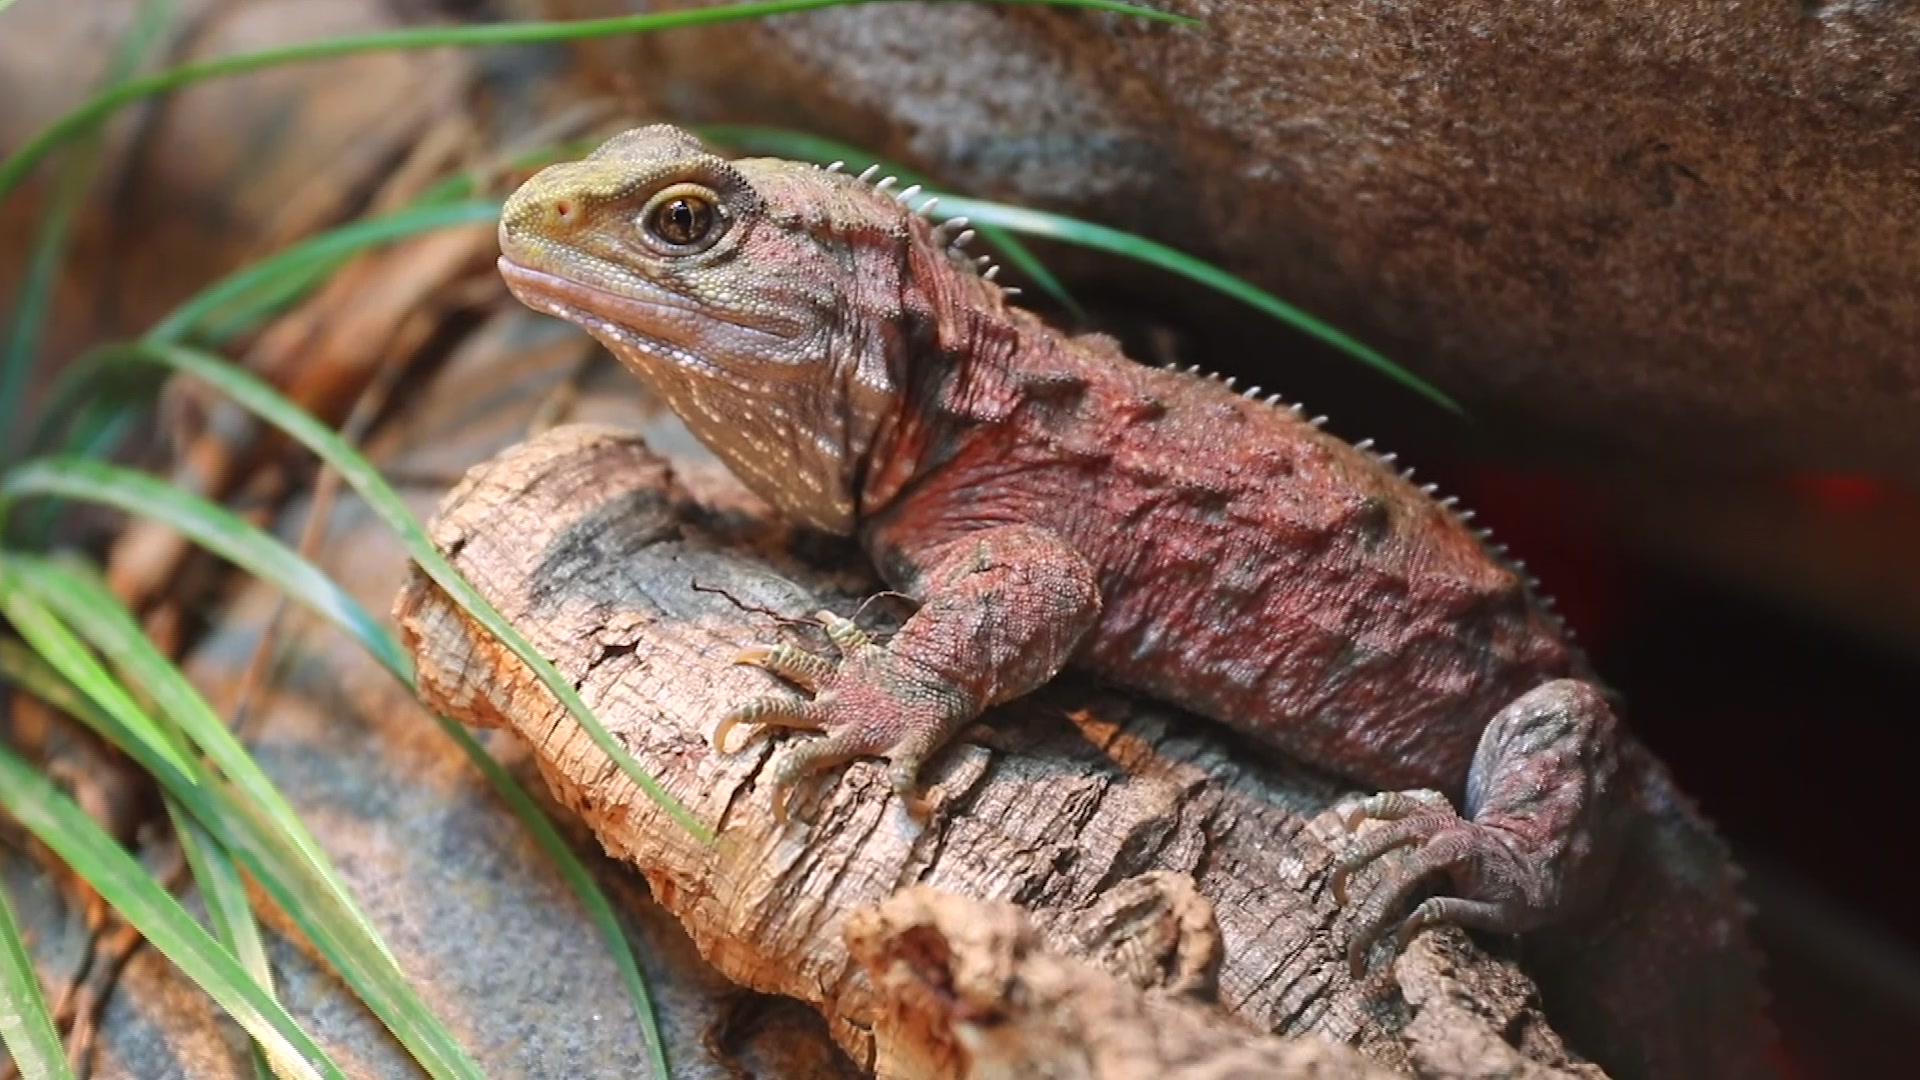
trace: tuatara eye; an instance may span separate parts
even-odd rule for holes
[[[682,184],[667,189],[654,196],[641,215],[641,223],[650,241],[674,254],[684,254],[702,249],[714,242],[723,230],[724,218],[711,191],[696,185]]]

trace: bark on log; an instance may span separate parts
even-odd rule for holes
[[[855,763],[794,797],[795,820],[776,824],[762,773],[786,736],[722,756],[706,736],[730,704],[778,685],[768,673],[730,663],[744,645],[784,640],[819,650],[827,646],[810,616],[823,607],[852,617],[876,588],[851,550],[788,530],[714,465],[675,472],[635,436],[598,425],[560,427],[478,466],[442,501],[433,540],[568,679],[619,741],[719,836],[709,847],[683,832],[603,757],[532,675],[416,572],[395,606],[428,704],[472,725],[511,728],[528,740],[557,799],[583,817],[610,853],[635,863],[712,964],[737,983],[812,1003],[853,1058],[888,1076],[959,1070],[966,1055],[928,1035],[929,1025],[895,1023],[884,949],[867,948],[880,982],[848,949],[849,920],[872,931],[873,907],[909,885],[1018,904],[1049,949],[1097,962],[1146,995],[1215,997],[1223,1011],[1208,1036],[1224,1049],[1264,1033],[1352,1044],[1379,1066],[1424,1077],[1601,1075],[1571,1057],[1543,1018],[1527,978],[1451,929],[1420,934],[1389,976],[1350,981],[1343,952],[1349,930],[1325,886],[1341,785],[1290,763],[1263,758],[1216,727],[1068,676],[1027,700],[991,712],[975,737],[935,759],[923,776],[930,817],[911,817],[874,762]],[[1083,1024],[1044,1016],[1025,1029],[1039,1048]],[[865,604],[862,621],[884,632],[898,604]],[[1134,1022],[1155,1025],[1168,1011],[1132,1003]],[[1164,1048],[1185,1038],[1158,1027],[1141,1045]],[[1363,1075],[1331,1055],[1318,1075]]]

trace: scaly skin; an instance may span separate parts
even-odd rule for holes
[[[1362,971],[1372,946],[1398,923],[1400,940],[1435,921],[1522,934],[1551,1008],[1575,1043],[1622,1077],[1766,1076],[1760,996],[1727,854],[1649,755],[1627,735],[1555,616],[1462,518],[1376,456],[1213,379],[1134,365],[1105,337],[1064,335],[1019,309],[938,230],[879,186],[796,162],[716,159],[688,134],[662,125],[619,135],[584,161],[546,168],[511,197],[501,218],[502,274],[524,303],[582,325],[651,385],[748,484],[796,522],[861,539],[885,580],[921,605],[885,646],[828,615],[838,662],[777,645],[743,655],[810,693],[748,700],[720,722],[716,744],[739,722],[816,731],[774,767],[780,787],[856,755],[887,758],[896,790],[911,796],[921,763],[985,708],[1035,690],[1068,664],[1171,702],[1385,793],[1360,802],[1349,820],[1381,819],[1341,856],[1336,891],[1358,881],[1350,962]],[[1451,885],[1401,917],[1418,891],[1438,879]]]

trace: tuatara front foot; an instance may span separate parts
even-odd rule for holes
[[[1571,906],[1601,894],[1616,862],[1627,827],[1620,777],[1617,722],[1603,697],[1590,683],[1556,679],[1521,697],[1496,716],[1482,735],[1468,779],[1464,816],[1436,791],[1385,792],[1361,800],[1346,816],[1349,832],[1371,819],[1385,824],[1354,839],[1337,858],[1332,883],[1336,898],[1345,905],[1353,876],[1378,863],[1380,867],[1355,902],[1348,956],[1354,978],[1364,974],[1371,949],[1390,931],[1416,892],[1437,878],[1445,878],[1453,892],[1424,898],[1399,925],[1391,954],[1396,955],[1421,929],[1441,922],[1501,934],[1519,933],[1566,918]],[[1382,858],[1405,847],[1413,849],[1397,861]]]
[[[851,621],[824,610],[817,616],[841,656],[833,660],[787,644],[749,647],[737,655],[734,662],[761,667],[809,692],[811,699],[777,694],[752,698],[731,710],[714,729],[712,744],[724,753],[728,734],[741,723],[818,732],[820,737],[795,745],[772,768],[775,817],[785,823],[792,788],[814,774],[858,757],[875,756],[887,759],[892,788],[912,805],[916,778],[924,761],[979,710],[978,703],[947,679],[876,642]]]
[[[920,606],[884,646],[845,619],[825,611],[818,616],[841,656],[836,662],[784,644],[748,649],[736,659],[765,668],[812,693],[812,699],[762,695],[738,706],[715,728],[716,749],[735,725],[747,722],[819,732],[821,737],[795,746],[774,768],[775,811],[784,822],[789,789],[802,778],[856,757],[885,757],[893,789],[918,810],[914,793],[919,770],[925,760],[988,707],[1027,694],[1055,677],[1102,609],[1092,567],[1056,535],[1032,526],[1009,525],[981,528],[930,551],[897,555]]]

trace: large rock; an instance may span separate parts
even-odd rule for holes
[[[1153,0],[1207,20],[1203,29],[1182,29],[1093,13],[963,4],[865,6],[594,45],[589,70],[681,118],[765,118],[857,140],[972,192],[1084,214],[1214,258],[1363,336],[1463,398],[1476,412],[1522,419],[1555,441],[1681,459],[1881,467],[1920,477],[1920,5],[1897,1],[1724,3],[1716,0],[1503,4],[1479,0]],[[1208,360],[1273,382],[1291,349],[1273,332],[1270,348]],[[649,7],[644,0],[526,0],[521,6],[572,17]]]

